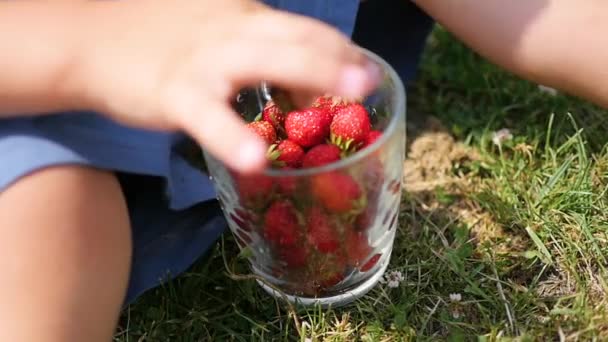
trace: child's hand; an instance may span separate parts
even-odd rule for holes
[[[377,71],[347,39],[337,31],[317,21],[277,11],[252,0],[173,0],[131,0],[87,3],[93,22],[83,24],[93,28],[94,34],[90,39],[81,71],[88,81],[86,95],[96,108],[100,108],[122,123],[156,129],[178,129],[187,132],[209,151],[232,167],[245,171],[257,170],[265,164],[265,144],[245,127],[243,121],[230,109],[230,102],[240,88],[264,80],[289,89],[306,93],[332,92],[338,95],[355,97],[364,95],[374,87],[378,77]]]

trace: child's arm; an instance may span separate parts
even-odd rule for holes
[[[285,88],[308,94],[329,92],[348,97],[364,96],[378,82],[379,72],[348,39],[336,30],[316,20],[278,11],[252,0],[222,0],[220,6],[216,0],[130,0],[126,1],[0,1],[0,116],[45,112],[63,109],[92,109],[103,113],[124,124],[154,129],[181,130],[189,134],[209,151],[232,167],[246,172],[264,167],[266,147],[262,140],[248,129],[232,110],[229,104],[238,90],[265,80]]]
[[[86,105],[75,82],[71,63],[77,55],[78,41],[81,28],[78,22],[77,7],[67,3],[61,3],[26,1],[0,1],[0,117],[8,115],[20,115],[77,108]]]
[[[570,0],[535,0],[513,1],[491,0],[413,0],[422,8],[444,26],[485,57],[529,80],[558,88],[575,95],[581,96],[604,106],[608,106],[608,39],[605,34],[608,30],[608,2],[601,0],[574,1]]]

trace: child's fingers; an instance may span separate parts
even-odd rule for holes
[[[196,96],[189,96],[184,93],[178,98],[174,98],[174,102],[172,107],[176,109],[173,116],[178,126],[194,139],[206,150],[231,168],[246,173],[260,171],[267,165],[266,155],[267,145],[260,137],[247,128],[245,124],[227,104]]]
[[[309,45],[298,45],[287,42],[270,43],[265,47],[251,45],[247,55],[235,60],[226,71],[240,85],[249,85],[262,79],[282,87],[316,93],[328,92],[345,97],[357,97],[364,96],[376,87],[380,79],[379,68],[370,61],[355,63],[345,57],[346,53],[338,51],[323,51]],[[268,53],[267,49],[273,47],[278,53]],[[355,46],[345,48],[356,50]]]
[[[380,77],[378,68],[365,57],[361,50],[351,43],[348,38],[330,26],[310,18],[276,11],[262,11],[249,21],[247,26],[249,31],[242,40],[236,41],[233,45],[234,52],[223,54],[234,59],[225,64],[230,67],[226,71],[240,85],[249,85],[261,79],[265,79],[276,85],[308,92],[331,92],[335,94],[350,97],[358,97],[364,95],[375,87]]]

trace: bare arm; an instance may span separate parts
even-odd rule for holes
[[[73,109],[82,105],[78,87],[73,80],[74,62],[79,50],[79,35],[84,29],[77,24],[79,5],[70,2],[8,1],[0,1],[0,118],[9,115],[20,115],[69,109]]]
[[[570,0],[536,0],[514,1],[490,0],[413,0],[423,9],[472,48],[485,57],[526,79],[554,87],[595,102],[608,108],[608,38],[605,34],[608,30],[608,2],[601,0],[574,1]]]

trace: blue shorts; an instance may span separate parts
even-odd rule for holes
[[[93,112],[78,112],[28,118],[0,120],[0,192],[21,177],[36,170],[50,166],[71,164],[84,165],[115,172],[120,180],[129,208],[134,238],[132,270],[125,304],[132,302],[138,295],[181,273],[209,249],[227,227],[216,200],[214,191],[208,177],[197,168],[189,163],[182,148],[189,139],[179,134],[154,132],[130,128],[115,123]],[[358,0],[267,0],[268,5],[317,18],[333,25],[352,37],[359,44],[381,55],[395,68],[406,83],[412,79],[427,35],[433,22],[409,2],[402,0],[369,0],[360,4]]]

